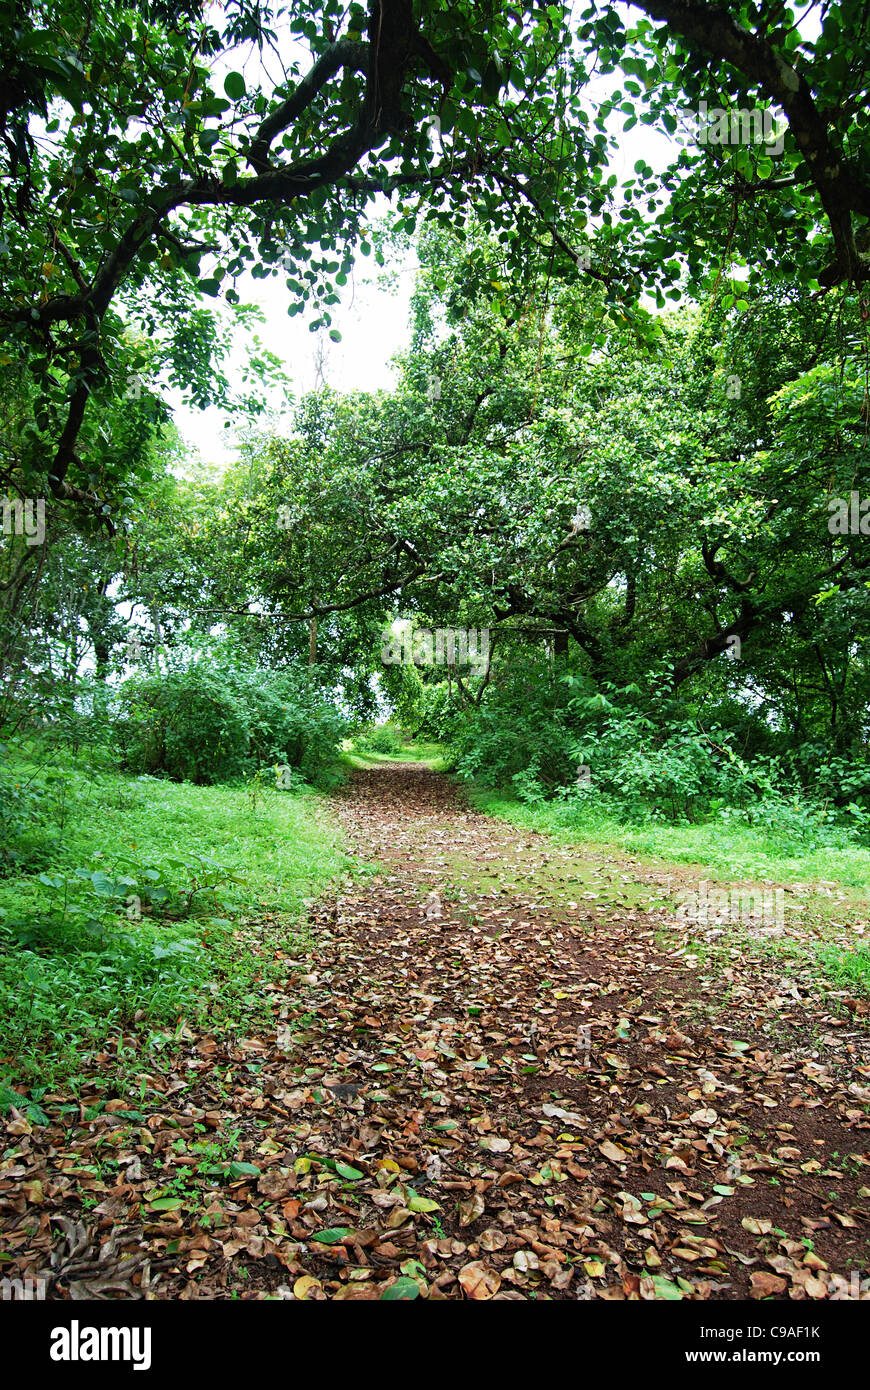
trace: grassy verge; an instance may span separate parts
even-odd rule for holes
[[[380,752],[360,746],[352,741],[348,741],[342,758],[348,766],[362,768],[385,764],[422,763],[434,771],[444,772],[448,769],[448,761],[440,744],[431,741],[405,742],[396,752]]]
[[[489,790],[472,790],[471,801],[479,809],[523,827],[547,833],[566,842],[584,842],[600,845],[611,845],[638,856],[661,857],[673,862],[695,865],[707,870],[711,875],[733,879],[816,880],[866,893],[870,883],[870,850],[843,837],[842,843],[801,848],[790,835],[786,842],[769,823],[752,826],[719,820],[700,824],[657,824],[631,825],[593,813],[581,818],[576,809],[556,802],[532,807]]]
[[[843,836],[833,843],[803,847],[770,823],[749,826],[723,820],[700,825],[626,824],[590,811],[587,815],[557,803],[532,807],[490,790],[472,789],[469,797],[477,809],[521,827],[545,834],[562,843],[580,845],[592,853],[628,854],[635,858],[639,875],[646,864],[660,879],[662,871],[675,870],[671,891],[694,886],[701,879],[720,886],[774,884],[786,886],[787,938],[779,941],[741,935],[743,950],[798,955],[840,988],[870,992],[870,850]]]
[[[292,955],[306,948],[300,922],[303,906],[348,864],[338,836],[317,793],[228,786],[204,787],[88,770],[69,762],[57,775],[63,780],[63,796],[54,796],[39,861],[0,881],[0,1079],[47,1087],[72,1079],[93,1054],[128,1032],[156,1046],[208,1011],[210,1029],[230,1031],[253,1025],[267,1007],[262,983],[293,967]]]

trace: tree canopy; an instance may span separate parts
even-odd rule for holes
[[[6,472],[12,485],[44,490],[108,519],[120,517],[136,471],[96,456],[103,414],[149,359],[128,342],[131,330],[150,339],[151,367],[164,367],[199,404],[227,395],[219,371],[221,328],[208,302],[216,297],[243,316],[240,276],[279,277],[286,289],[289,313],[310,312],[312,327],[326,328],[358,252],[368,253],[375,200],[388,197],[396,225],[410,233],[424,223],[460,232],[473,212],[502,249],[508,272],[516,276],[543,266],[554,279],[591,278],[602,285],[613,312],[641,336],[651,331],[642,300],[720,289],[734,301],[770,279],[856,295],[864,317],[870,182],[867,146],[867,11],[857,0],[811,8],[803,23],[780,3],[707,5],[689,0],[644,0],[629,7],[447,3],[443,0],[373,0],[369,6],[228,0],[221,8],[162,0],[128,9],[96,0],[85,7],[55,0],[2,7],[2,152],[6,166],[0,271],[5,366],[28,383],[33,405]],[[673,140],[671,160],[657,173],[644,158],[622,180],[610,165],[624,133],[639,123],[673,137],[702,102],[732,112],[763,105],[786,126],[780,154],[766,146]]]

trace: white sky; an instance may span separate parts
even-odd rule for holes
[[[371,258],[359,257],[339,306],[332,306],[333,326],[343,334],[340,344],[330,342],[327,331],[312,334],[307,327],[311,313],[288,317],[289,292],[282,276],[256,281],[247,273],[235,284],[243,301],[259,305],[266,317],[258,331],[262,344],[280,357],[290,378],[292,395],[299,398],[318,384],[318,353],[323,352],[319,381],[339,391],[388,389],[395,381],[390,359],[408,345],[410,333],[409,306],[416,268],[415,259],[409,256],[401,265],[388,267],[394,272],[392,288],[380,283],[384,274]],[[226,413],[219,409],[195,410],[183,405],[179,391],[165,393],[184,439],[208,462],[224,467],[235,458],[234,425],[245,423],[238,419],[225,429]],[[675,143],[663,130],[640,124],[627,133],[620,130],[624,118],[617,112],[609,119],[609,128],[619,136],[611,167],[619,180],[630,177],[637,160],[643,158],[657,174],[670,165],[678,152]],[[225,71],[237,66],[251,84],[269,80],[254,48],[242,62],[243,54],[224,55],[214,67],[218,91]],[[595,79],[587,88],[586,99],[589,110],[626,81],[619,72]],[[311,65],[301,47],[291,44],[284,55],[289,68],[292,54],[303,72]],[[376,214],[387,211],[387,201],[381,199]],[[626,20],[632,12],[622,4],[619,10]],[[228,374],[232,382],[234,375],[231,365]]]
[[[243,302],[258,304],[266,318],[257,330],[261,343],[282,360],[294,396],[300,397],[318,385],[318,352],[323,354],[320,373],[322,382],[339,391],[363,390],[368,391],[391,387],[394,377],[389,360],[409,342],[410,301],[416,270],[415,260],[399,266],[393,290],[378,283],[383,274],[372,258],[358,257],[354,272],[343,292],[341,304],[332,308],[333,324],[342,334],[342,342],[332,343],[326,330],[311,334],[307,326],[310,315],[289,316],[286,309],[292,297],[282,275],[266,280],[254,280],[249,274],[239,278],[236,286]],[[183,405],[180,391],[168,391],[165,396],[174,411],[175,422],[187,443],[198,450],[206,462],[224,466],[237,456],[233,441],[234,426],[245,423],[216,408],[200,410]],[[231,365],[227,373],[232,382],[234,374]]]

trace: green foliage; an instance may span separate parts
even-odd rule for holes
[[[592,695],[570,693],[589,684],[569,674],[561,682],[542,674],[537,686],[509,674],[501,678],[480,706],[463,711],[452,745],[459,774],[484,786],[510,789],[523,802],[535,806],[556,797],[566,823],[606,818],[632,825],[661,821],[677,824],[708,821],[720,824],[764,825],[771,851],[784,854],[866,841],[870,819],[865,806],[851,795],[866,796],[868,766],[831,758],[819,765],[820,750],[802,747],[803,759],[756,755],[749,762],[735,751],[736,731],[723,728],[710,719],[687,718],[679,702],[658,694],[645,697],[636,685]]]
[[[3,87],[9,94],[3,156],[8,193],[0,271],[7,364],[33,382],[19,466],[22,479],[86,507],[92,516],[124,513],[129,488],[143,479],[139,460],[105,449],[98,474],[91,465],[104,418],[139,358],[124,348],[132,322],[169,379],[197,404],[228,403],[232,393],[219,365],[227,350],[227,314],[248,320],[237,285],[245,273],[286,286],[289,313],[310,312],[310,327],[339,335],[331,316],[359,256],[384,255],[369,226],[376,197],[390,195],[392,233],[409,236],[419,228],[463,237],[472,212],[501,248],[507,275],[493,276],[487,257],[472,247],[464,268],[466,298],[486,292],[497,320],[514,321],[507,281],[545,271],[548,283],[581,281],[578,257],[592,248],[590,271],[613,316],[582,345],[589,353],[606,343],[614,323],[653,343],[658,330],[640,304],[645,289],[661,309],[688,288],[718,298],[727,313],[749,316],[760,285],[860,287],[869,277],[861,223],[867,209],[867,77],[861,61],[865,17],[857,0],[827,5],[817,31],[729,0],[716,25],[681,5],[639,0],[637,23],[613,3],[589,6],[490,3],[386,0],[378,6],[244,0],[222,7],[150,3],[130,9],[95,0],[84,10],[67,0],[34,0],[0,11]],[[760,106],[790,113],[781,150],[676,140],[679,122],[702,101],[730,111]],[[644,159],[610,172],[624,129],[654,127],[672,156],[658,174]],[[263,407],[257,384],[277,365],[262,351],[245,355],[248,413]],[[271,49],[292,55],[276,81],[266,55]],[[721,248],[739,248],[740,276]],[[251,54],[241,73],[240,44]],[[220,295],[225,315],[208,307]]]
[[[420,692],[413,709],[413,725],[416,737],[424,737],[448,744],[452,744],[457,734],[461,722],[463,705],[457,690],[443,681],[431,681],[420,685]]]
[[[589,785],[581,794],[589,796],[602,794],[632,820],[648,815],[673,820],[693,819],[709,813],[714,804],[729,800],[739,804],[747,789],[736,764],[721,743],[722,732],[714,727],[702,730],[696,722],[677,718],[655,720],[632,706],[632,693],[609,691],[606,699],[600,696],[575,698],[570,704],[583,715],[586,726],[571,748],[577,763],[589,767]]]
[[[262,956],[252,949],[260,937],[246,922],[269,912],[272,939],[290,953],[299,939],[296,924],[303,901],[339,871],[343,862],[334,833],[317,814],[311,792],[288,798],[270,780],[253,808],[244,788],[178,786],[166,780],[101,772],[69,758],[62,766],[68,793],[62,822],[56,819],[60,804],[43,801],[40,811],[50,847],[47,866],[0,879],[0,1035],[4,1040],[4,1058],[16,1079],[53,1081],[76,1073],[93,1051],[117,1046],[117,1067],[124,1067],[123,1032],[141,1032],[145,1044],[163,1045],[182,1016],[208,1011],[214,1027],[232,1029],[268,1010],[259,982],[276,966],[271,949]],[[25,778],[39,749],[9,747],[11,770]]]
[[[544,680],[534,691],[527,685],[513,684],[511,699],[505,699],[504,690],[464,718],[457,741],[459,773],[495,786],[513,785],[521,799],[531,803],[557,793],[570,799],[596,798],[613,813],[635,820],[649,816],[673,820],[691,819],[710,812],[714,798],[740,800],[742,780],[712,742],[717,730],[701,731],[695,723],[656,721],[638,709],[633,694],[610,691],[608,696],[581,696],[559,703],[560,686]]]
[[[184,669],[127,681],[121,692],[122,717],[118,725],[125,766],[130,772],[162,773],[175,780],[209,784],[241,777],[246,764],[250,734],[248,711],[237,693],[221,675],[196,664]]]
[[[362,750],[368,750],[383,754],[398,754],[402,749],[404,740],[400,728],[390,723],[386,723],[372,728],[357,735],[354,740],[355,746]]]
[[[51,837],[47,829],[45,813],[48,790],[44,781],[36,779],[35,773],[16,768],[11,768],[4,763],[0,767],[0,874],[6,874],[20,868],[45,862],[50,851]],[[7,749],[0,746],[0,756],[5,758]]]
[[[570,732],[562,715],[548,701],[539,703],[529,698],[530,693],[517,686],[469,714],[462,722],[452,745],[457,773],[465,779],[479,779],[495,787],[513,786],[521,798],[532,801],[547,795],[568,782],[572,773]]]
[[[120,716],[117,724],[125,767],[130,771],[165,775],[175,780],[209,784],[237,779],[256,766],[280,763],[297,770],[303,779],[319,786],[330,780],[330,769],[345,728],[344,720],[308,679],[291,672],[257,671],[227,664],[215,670],[203,659],[190,665],[126,681],[120,691]]]
[[[347,721],[308,675],[291,669],[265,672],[261,670],[236,670],[230,678],[244,702],[249,718],[249,757],[259,765],[285,764],[296,770],[304,781],[314,786],[325,788],[336,785],[340,778],[335,769],[336,752],[347,730]]]

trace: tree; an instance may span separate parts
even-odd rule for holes
[[[591,6],[574,27],[572,6],[398,0],[273,6],[260,0],[229,0],[217,15],[203,4],[153,0],[132,11],[98,0],[83,9],[67,0],[38,0],[28,7],[7,3],[0,17],[4,53],[0,128],[8,166],[0,308],[10,357],[27,365],[38,385],[29,476],[46,482],[54,495],[105,515],[123,504],[93,481],[87,420],[122,390],[125,376],[118,344],[131,318],[153,334],[168,320],[181,375],[202,400],[216,333],[200,296],[240,307],[236,279],[247,267],[256,276],[284,275],[294,313],[316,302],[312,327],[326,328],[358,248],[367,252],[366,227],[377,195],[395,198],[397,223],[410,232],[422,217],[461,229],[472,207],[500,242],[514,271],[543,263],[554,277],[586,274],[601,283],[625,322],[642,332],[648,319],[637,307],[642,290],[679,297],[682,279],[728,281],[734,260],[851,290],[866,282],[869,262],[861,247],[868,213],[866,14],[857,0],[825,6],[819,39],[810,42],[780,2],[762,8],[737,0],[720,7],[684,0],[637,0],[646,17],[627,30],[615,5]],[[661,179],[642,161],[620,191],[606,161],[618,137],[608,123],[614,112],[675,131],[678,109],[710,97],[731,106],[759,97],[781,108],[790,129],[777,178],[764,151],[706,147],[683,151]],[[587,85],[619,68],[626,85],[587,111]],[[245,44],[258,51],[253,75],[227,66]],[[805,243],[826,217],[833,254]],[[699,204],[710,224],[698,237]]]
[[[415,617],[421,627],[492,628],[499,652],[551,642],[556,650],[580,649],[582,669],[598,684],[654,683],[691,694],[723,668],[728,688],[753,680],[760,696],[783,708],[798,697],[809,722],[846,741],[864,695],[863,665],[846,634],[863,632],[862,603],[870,571],[861,534],[829,529],[829,498],[846,498],[867,477],[862,367],[840,327],[821,314],[811,292],[772,286],[750,311],[683,312],[660,318],[658,356],[637,345],[598,285],[547,287],[545,279],[518,287],[504,284],[499,249],[482,238],[472,247],[438,236],[424,242],[415,339],[395,393],[341,398],[324,392],[303,402],[292,436],[253,438],[244,464],[228,482],[227,519],[210,546],[225,557],[214,603],[248,623],[261,613],[269,626],[294,623],[301,656],[305,621],[316,618],[326,642],[348,665],[372,659],[383,626],[395,616]],[[498,308],[473,283],[503,284]]]

